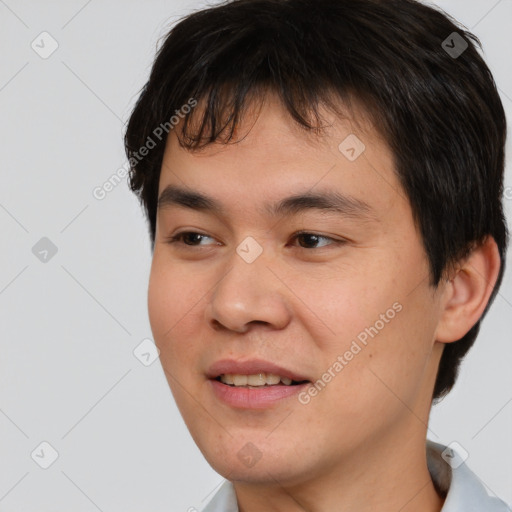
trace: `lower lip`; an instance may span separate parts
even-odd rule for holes
[[[309,383],[300,384],[287,386],[283,385],[266,386],[259,388],[232,387],[216,380],[210,379],[211,386],[216,397],[225,403],[235,408],[248,409],[264,409],[279,401],[299,394]]]

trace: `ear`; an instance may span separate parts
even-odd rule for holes
[[[443,343],[447,343],[459,340],[475,325],[483,313],[496,283],[500,267],[500,258],[497,245],[493,237],[488,236],[483,243],[475,248],[466,260],[459,265],[458,269],[445,286],[441,302],[441,316],[436,331],[436,340]]]

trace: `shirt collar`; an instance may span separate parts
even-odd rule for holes
[[[460,458],[456,451],[448,452],[451,456],[449,460],[455,461],[450,464],[442,457],[448,458],[446,450],[451,450],[443,445],[427,440],[427,458],[428,468],[435,486],[439,493],[446,497],[441,512],[512,512],[510,508],[502,501],[488,495],[484,486],[478,478]],[[233,484],[226,479],[212,499],[203,510],[203,512],[239,512]]]

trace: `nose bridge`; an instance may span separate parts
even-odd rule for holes
[[[207,321],[211,323],[220,324],[226,328],[240,332],[245,332],[250,322],[266,323],[275,328],[284,328],[289,321],[290,316],[289,305],[285,294],[286,288],[268,267],[272,265],[269,256],[255,240],[248,236],[237,248],[233,253],[227,265],[228,269],[214,288],[209,304],[206,310]]]

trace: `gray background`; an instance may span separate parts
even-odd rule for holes
[[[159,362],[145,366],[132,353],[142,340],[152,338],[145,305],[151,254],[144,216],[125,179],[100,201],[92,193],[125,164],[122,142],[124,126],[139,90],[147,78],[159,38],[176,18],[206,3],[195,1],[65,1],[0,0],[0,133],[1,141],[0,228],[4,242],[0,254],[0,510],[6,512],[104,511],[185,511],[190,507],[201,508],[223,478],[208,466],[193,442],[175,406]],[[447,444],[455,440],[470,454],[467,462],[491,491],[512,503],[512,344],[512,285],[510,256],[502,290],[483,325],[480,337],[466,361],[454,391],[432,411],[430,439]],[[496,79],[509,119],[512,109],[512,0],[490,1],[445,0],[438,4],[476,33],[483,42],[486,57]],[[42,263],[31,249],[45,236],[57,247],[57,253]],[[51,49],[52,40],[39,34],[46,30],[59,46],[46,60],[31,48],[33,40],[41,52]],[[37,465],[50,461],[50,449],[38,446],[46,440],[60,455],[47,470]],[[509,164],[507,174],[509,223],[512,211],[512,178]]]

